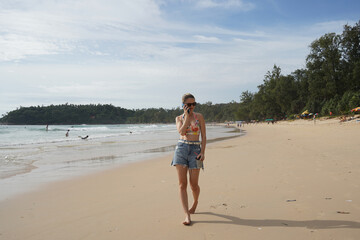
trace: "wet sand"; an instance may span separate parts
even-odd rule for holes
[[[178,193],[176,170],[170,165],[172,155],[142,162],[134,163],[115,169],[49,185],[43,189],[0,202],[0,239],[127,239],[300,239],[357,239],[360,235],[360,123],[355,122],[340,124],[338,120],[317,121],[315,126],[311,121],[300,121],[273,124],[245,125],[246,136],[214,143],[208,146],[206,153],[205,172],[201,171],[200,182],[201,192],[199,205],[196,214],[192,215],[192,226],[182,226],[183,215]]]

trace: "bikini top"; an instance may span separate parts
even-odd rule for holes
[[[200,133],[200,124],[198,119],[195,113],[193,113],[193,114],[195,120],[195,124],[191,124],[187,127],[186,131],[186,135],[199,135]],[[182,117],[184,120],[184,115]]]

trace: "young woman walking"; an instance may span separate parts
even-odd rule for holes
[[[181,115],[176,117],[176,126],[180,136],[180,138],[176,147],[172,163],[171,165],[175,166],[177,171],[180,189],[180,198],[185,215],[184,225],[191,225],[191,219],[190,214],[196,213],[195,212],[198,202],[200,192],[200,188],[198,184],[200,169],[203,168],[203,162],[205,158],[206,138],[206,133],[205,122],[202,114],[194,112],[196,104],[194,95],[188,93],[188,94],[183,95],[182,100],[184,113]],[[189,171],[189,179],[194,201],[192,207],[189,209],[187,189],[188,178],[187,177]],[[201,143],[200,140],[200,135],[201,137]]]

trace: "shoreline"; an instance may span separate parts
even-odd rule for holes
[[[183,215],[179,198],[176,171],[170,166],[172,154],[149,161],[132,163],[122,167],[69,180],[50,184],[45,188],[0,203],[0,239],[133,239],[235,239],[240,236],[245,239],[356,239],[360,233],[360,169],[358,144],[360,140],[360,124],[334,124],[325,122],[316,126],[303,122],[295,122],[290,124],[284,123],[271,124],[245,125],[246,136],[217,142],[209,145],[206,150],[205,171],[201,171],[200,181],[201,193],[197,213],[192,216],[193,224],[189,227],[182,226]],[[190,188],[188,189],[190,204],[192,201]]]
[[[4,167],[1,171],[0,186],[2,190],[0,193],[0,201],[16,195],[35,190],[49,183],[75,178],[79,176],[84,176],[98,172],[127,165],[128,163],[146,161],[161,157],[173,151],[176,145],[177,139],[171,140],[173,133],[169,134],[160,133],[160,138],[164,137],[164,139],[153,142],[150,135],[134,135],[128,140],[120,139],[116,136],[97,139],[81,140],[57,143],[50,142],[45,144],[37,143],[18,146],[14,146],[5,152],[5,163]],[[243,136],[245,133],[231,132],[221,126],[210,131],[211,138],[208,140],[208,144],[230,138]],[[17,166],[7,165],[6,160],[11,164],[17,164],[17,161],[22,164]],[[20,156],[19,160],[12,156]],[[6,147],[0,147],[0,149],[9,149]],[[138,143],[143,145],[137,147]]]

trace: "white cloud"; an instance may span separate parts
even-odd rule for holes
[[[214,43],[219,42],[219,39],[216,37],[210,37],[199,35],[195,35],[194,38],[200,42],[207,43]]]
[[[34,14],[33,17],[38,17],[40,18],[47,13],[50,16],[54,16],[54,18],[66,22],[74,22],[91,23],[105,21],[115,21],[126,23],[142,23],[146,24],[150,19],[152,22],[160,18],[160,13],[159,6],[155,1],[149,0],[134,0],[130,1],[124,0],[104,0],[100,1],[94,0],[64,0],[60,1],[54,0],[24,0],[22,1],[18,1],[18,4],[9,4],[2,7],[2,12],[14,12]],[[13,0],[7,1],[4,2],[10,2]]]
[[[0,15],[0,75],[0,114],[19,106],[66,103],[110,103],[127,108],[160,107],[170,108],[178,105],[178,100],[184,92],[192,92],[198,96],[198,102],[209,101],[215,102],[235,100],[241,92],[261,83],[264,75],[275,64],[279,65],[285,74],[303,66],[308,50],[308,45],[325,31],[332,31],[341,29],[344,22],[333,22],[317,24],[294,30],[266,28],[248,31],[241,29],[229,29],[196,23],[175,22],[163,20],[159,1],[141,0],[127,1],[65,0],[61,1],[49,0],[17,1],[1,6]],[[236,7],[245,11],[246,3],[242,1],[216,1],[199,1],[203,6],[223,8]]]
[[[234,8],[239,9],[243,11],[247,11],[251,10],[255,8],[255,4],[251,3],[248,3],[241,0],[200,0],[196,1],[196,7],[201,8]]]
[[[79,0],[75,1],[67,0],[60,1],[50,0],[30,0],[28,1],[17,1],[3,5],[0,11],[0,27],[1,31],[0,38],[0,61],[10,61],[24,59],[33,56],[70,54],[74,55],[85,54],[100,56],[150,59],[171,52],[184,51],[175,44],[198,43],[214,43],[221,40],[216,35],[259,36],[264,33],[234,31],[216,27],[192,24],[172,23],[163,19],[161,14],[160,7],[161,2],[148,0],[121,1],[111,0],[104,1],[88,0]],[[226,1],[216,3],[223,6],[240,6],[245,5],[240,1]],[[112,49],[105,49],[111,44]]]
[[[323,35],[326,33],[334,32],[338,34],[341,34],[343,30],[344,25],[348,24],[349,25],[354,25],[355,23],[355,21],[350,21],[341,20],[337,21],[333,21],[323,22],[317,23],[312,26],[307,30],[310,32],[312,32],[319,35]]]
[[[79,0],[75,1],[65,0],[61,1],[49,0],[31,0],[29,1],[18,1],[11,4],[2,4],[2,8],[0,11],[0,44],[0,61],[22,59],[29,55],[40,55],[57,54],[72,48],[77,48],[80,41],[95,40],[112,40],[116,39],[129,41],[133,40],[136,33],[143,32],[139,38],[149,38],[150,34],[146,34],[146,29],[156,24],[161,20],[159,7],[156,3],[150,0],[115,1],[115,0],[98,1],[94,0]]]
[[[44,39],[40,39],[29,36],[26,36],[14,34],[6,34],[4,35],[0,35],[0,61],[9,61],[26,58],[27,56],[46,55],[50,55],[57,54],[61,52],[68,52],[73,49],[73,46],[63,42],[59,41],[52,41]]]

